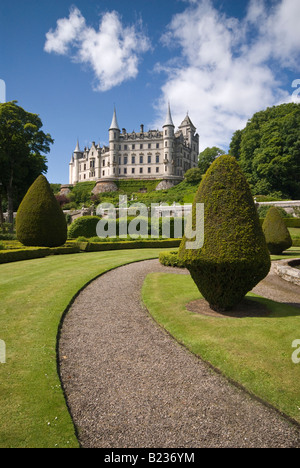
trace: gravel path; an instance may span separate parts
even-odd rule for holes
[[[291,425],[276,412],[260,403],[216,373],[206,364],[183,348],[155,323],[141,303],[141,289],[145,276],[151,272],[186,272],[161,266],[157,260],[150,260],[121,267],[104,275],[92,283],[79,295],[67,315],[63,325],[59,347],[61,376],[73,420],[78,430],[81,446],[85,448],[171,448],[226,447],[300,447],[300,436],[299,429]]]

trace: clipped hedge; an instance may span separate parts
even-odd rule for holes
[[[43,258],[52,255],[69,254],[80,253],[80,247],[75,244],[73,245],[67,245],[60,247],[49,248],[45,247],[31,247],[22,249],[12,250],[0,250],[0,264],[15,262],[19,261],[35,259],[39,258]]]
[[[284,221],[287,227],[294,228],[300,228],[300,218],[284,218]]]
[[[97,243],[83,242],[78,244],[81,251],[88,252],[106,251],[117,250],[129,249],[156,248],[174,248],[179,247],[182,239],[165,239],[163,240],[145,240],[131,241],[117,242],[107,243],[109,242],[101,243]]]
[[[0,264],[20,261],[33,259],[46,257],[46,256],[50,255],[50,249],[48,248],[39,247],[37,248],[24,249],[12,250],[8,250],[0,251]]]
[[[185,268],[185,266],[182,260],[180,260],[178,256],[178,252],[161,252],[159,256],[159,260],[162,265],[166,266],[182,268]]]
[[[68,231],[68,239],[75,239],[81,236],[88,238],[93,237],[97,235],[96,228],[98,223],[101,218],[97,216],[85,216],[78,218],[69,226]]]
[[[292,246],[292,239],[288,229],[280,213],[280,210],[276,207],[271,207],[268,211],[264,222],[262,226],[263,231],[265,236],[268,248],[270,253],[274,255],[278,255]]]
[[[120,229],[123,233],[125,229],[128,234],[130,224],[136,220],[137,226],[137,230],[141,231],[141,226],[139,226],[139,221],[146,226],[145,232],[147,230],[146,234],[158,237],[160,237],[164,234],[165,238],[177,238],[183,235],[185,222],[184,218],[164,217],[157,218],[154,226],[153,233],[151,230],[151,217],[143,217],[129,216],[126,218],[119,218],[115,220],[110,220],[94,216],[83,216],[85,217],[78,218],[68,227],[68,239],[76,239],[80,237],[92,238],[97,236],[96,230],[99,220],[102,220],[104,229],[106,232],[109,221],[116,229],[116,235],[120,236]]]
[[[185,235],[179,249],[179,258],[184,262],[200,292],[213,310],[224,312],[232,309],[242,301],[246,294],[268,274],[271,266],[270,257],[250,188],[235,158],[231,156],[225,155],[217,158],[207,171],[199,186],[193,205],[193,231],[196,227],[196,204],[201,202],[204,206],[204,219],[205,233],[203,246],[196,249],[189,249]]]
[[[40,175],[31,186],[22,201],[17,212],[16,223],[16,228],[17,238],[24,246],[55,247],[64,245],[67,239],[67,226],[65,217],[54,195],[50,185],[45,176]]]

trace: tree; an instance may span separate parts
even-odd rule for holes
[[[276,192],[283,197],[295,199],[300,198],[300,104],[292,103],[272,107],[253,115],[244,130],[234,133],[230,146],[230,154],[237,158],[254,194],[268,195]]]
[[[237,130],[233,135],[230,145],[229,152],[229,154],[233,156],[238,160],[240,159],[240,148],[241,144],[242,132],[241,130]]]
[[[40,175],[28,190],[17,212],[16,227],[18,240],[26,246],[58,247],[64,244],[67,239],[67,226],[65,217],[62,211],[45,176]]]
[[[188,170],[187,170],[184,176],[185,180],[190,183],[196,183],[201,181],[202,175],[202,171],[198,168],[192,168]]]
[[[200,292],[213,310],[226,311],[231,309],[240,302],[249,291],[268,274],[271,265],[270,257],[250,188],[234,157],[226,155],[218,158],[210,167],[201,182],[193,205],[193,230],[196,230],[196,203],[204,203],[204,243],[201,249],[186,249],[187,238],[183,237],[179,251],[179,258],[184,262]]]
[[[207,147],[206,149],[199,154],[199,159],[198,166],[201,171],[201,174],[205,174],[208,169],[210,166],[215,160],[218,157],[225,154],[225,152],[221,149],[217,147]]]
[[[49,134],[45,134],[42,130],[42,121],[38,115],[27,112],[22,108],[17,105],[16,101],[12,101],[4,104],[0,104],[0,182],[7,195],[9,224],[13,225],[14,199],[23,197],[29,187],[39,174],[47,172],[47,160],[44,154],[50,152],[50,145],[54,142]]]

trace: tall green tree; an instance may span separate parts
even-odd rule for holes
[[[199,159],[198,166],[201,171],[201,174],[205,174],[208,169],[218,156],[226,154],[225,153],[222,149],[221,149],[217,147],[207,147],[206,149],[199,154]]]
[[[37,114],[29,113],[19,106],[16,101],[0,104],[0,182],[4,191],[5,191],[8,204],[8,212],[9,222],[13,225],[14,199],[23,197],[26,192],[35,179],[41,174],[47,172],[47,159],[45,155],[50,151],[50,145],[54,142],[49,134],[45,134],[42,130],[43,125],[41,119]]]
[[[300,198],[300,104],[291,103],[272,107],[257,113],[249,120],[244,130],[234,133],[230,146],[230,154],[237,158],[254,194],[268,195],[275,192],[289,198],[296,199]]]

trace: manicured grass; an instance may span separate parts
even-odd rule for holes
[[[72,299],[81,288],[94,278],[108,270],[130,262],[157,257],[162,249],[144,249],[140,250],[102,252],[47,257],[45,258],[0,265],[0,295],[1,299],[0,318],[0,339],[6,342],[6,364],[0,364],[0,393],[1,397],[0,412],[0,448],[29,448],[78,447],[73,425],[66,406],[57,371],[56,352],[58,327],[63,313]]]
[[[271,313],[268,317],[254,318],[218,318],[205,316],[187,311],[185,306],[189,302],[200,298],[199,292],[190,276],[169,274],[151,274],[146,279],[143,289],[143,299],[149,311],[156,321],[181,343],[194,353],[210,363],[228,377],[239,383],[254,394],[296,420],[300,423],[300,365],[292,363],[292,353],[296,350],[292,348],[292,341],[300,338],[300,309],[250,295],[252,300],[264,303],[269,309]]]
[[[300,228],[288,228],[288,229],[290,233],[292,238],[295,239],[300,239]]]
[[[300,247],[291,247],[291,248],[287,250],[280,255],[271,255],[271,259],[274,260],[282,260],[286,259],[287,260],[290,258],[296,258],[300,257]]]

